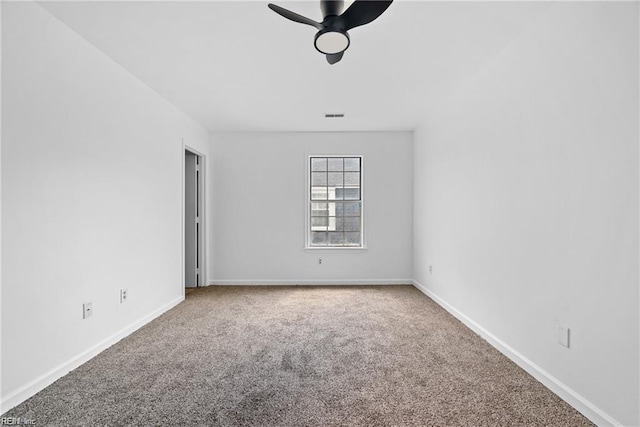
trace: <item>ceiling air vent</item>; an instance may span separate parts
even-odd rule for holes
[[[325,118],[344,118],[344,113],[326,113],[325,116]]]

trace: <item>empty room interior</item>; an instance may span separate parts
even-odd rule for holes
[[[331,1],[241,1],[43,1],[1,2],[1,424],[69,426],[111,425],[402,426],[640,426],[639,2]]]

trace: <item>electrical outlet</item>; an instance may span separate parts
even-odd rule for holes
[[[120,303],[124,303],[127,301],[128,295],[128,289],[121,289],[120,292]]]
[[[567,348],[570,348],[570,329],[567,325],[557,324],[557,340],[559,344]]]
[[[85,318],[91,317],[92,313],[92,302],[88,302],[83,304],[83,319],[87,319]]]
[[[322,258],[318,258],[317,261],[317,262],[320,266],[323,262],[323,259]]]
[[[428,270],[429,268],[429,273],[432,274],[432,265],[429,265]]]

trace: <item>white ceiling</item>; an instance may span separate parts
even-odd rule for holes
[[[351,44],[340,63],[331,66],[313,47],[314,28],[286,20],[268,9],[266,1],[161,2],[42,2],[43,7],[162,96],[212,131],[250,131],[411,130],[431,111],[439,106],[458,87],[470,78],[549,7],[551,3],[531,2],[424,2],[396,0],[382,16],[368,25],[350,30]],[[318,1],[297,2],[272,0],[277,4],[319,21],[321,17]],[[345,113],[345,119],[325,119],[324,113]]]

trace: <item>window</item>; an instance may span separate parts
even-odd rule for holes
[[[307,247],[363,247],[362,228],[362,156],[339,157],[331,156],[310,156],[309,161],[309,215],[307,243]]]

